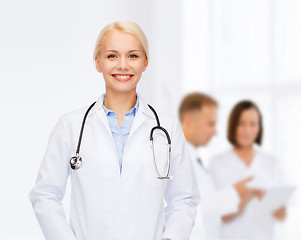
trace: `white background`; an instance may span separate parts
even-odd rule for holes
[[[0,185],[2,189],[0,211],[0,239],[44,239],[41,232],[27,196],[34,183],[40,163],[42,159],[50,132],[60,115],[73,109],[89,105],[104,91],[103,79],[94,69],[92,58],[95,41],[100,30],[108,23],[121,19],[128,19],[137,22],[144,30],[148,38],[150,46],[150,64],[142,79],[138,89],[146,99],[158,109],[177,116],[177,106],[184,94],[194,91],[201,91],[213,95],[219,102],[219,115],[218,134],[204,152],[208,161],[211,156],[230,147],[225,138],[227,120],[230,110],[237,101],[248,98],[257,102],[264,115],[264,125],[265,129],[263,149],[278,157],[283,163],[290,176],[289,181],[300,185],[301,160],[300,155],[301,113],[301,2],[297,0],[186,0],[146,1],[138,0],[124,1],[120,0],[104,1],[71,1],[13,0],[0,2],[0,89],[1,123],[0,127],[1,161]],[[300,198],[296,197],[296,204],[290,207],[285,227],[285,239],[301,239],[301,231],[299,227],[301,220]],[[68,213],[68,191],[65,204]]]

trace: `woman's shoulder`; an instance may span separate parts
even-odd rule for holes
[[[149,116],[154,119],[155,119],[155,114],[157,114],[160,124],[163,128],[169,128],[171,127],[179,124],[179,122],[178,118],[172,115],[167,112],[162,110],[159,106],[153,104],[146,101],[145,100],[140,94],[138,94],[139,100],[139,108],[142,107],[143,109],[147,114]]]
[[[158,109],[156,112],[158,116],[160,122],[160,126],[167,130],[172,136],[174,134],[172,133],[178,132],[179,130],[183,131],[182,130],[180,122],[177,117],[174,116],[170,114],[165,112]]]
[[[159,118],[161,119],[162,124],[162,126],[164,122],[165,124],[173,126],[178,125],[180,124],[179,119],[175,116],[173,115],[159,110],[158,113]]]
[[[90,106],[84,106],[86,107],[82,107],[68,111],[64,113],[60,116],[60,119],[62,119],[69,122],[78,121],[79,118],[83,119],[84,116],[86,112],[89,107]]]
[[[68,111],[60,115],[57,120],[55,128],[59,128],[58,129],[62,128],[68,130],[66,131],[77,130],[81,125],[86,112],[89,107],[90,106],[84,106],[86,107],[82,107]]]
[[[274,163],[272,162],[275,162],[277,158],[271,153],[267,151],[262,150],[260,147],[256,146],[255,148],[256,156],[260,158],[261,160],[262,158],[262,161]]]

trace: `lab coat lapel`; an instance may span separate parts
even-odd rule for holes
[[[106,129],[108,133],[111,138],[112,142],[113,140],[113,138],[110,126],[106,115],[102,106],[103,105],[103,101],[104,95],[103,93],[99,98],[94,107],[92,108],[90,113],[89,116],[90,117],[96,114],[99,118],[101,121],[103,125]]]
[[[132,136],[142,125],[147,118],[154,118],[153,114],[146,103],[144,101],[142,97],[137,93],[139,100],[139,107],[133,122],[128,139],[128,142]]]
[[[97,114],[103,124],[108,132],[111,137],[112,135],[111,128],[110,128],[108,120],[103,109],[99,109],[97,112]]]

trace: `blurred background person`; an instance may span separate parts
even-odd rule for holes
[[[258,205],[260,201],[264,196],[267,186],[271,186],[275,187],[280,185],[281,175],[281,170],[277,161],[271,156],[265,153],[256,145],[261,146],[263,135],[263,126],[262,115],[255,103],[248,101],[241,101],[235,105],[230,115],[228,125],[228,140],[233,146],[233,148],[225,152],[214,157],[210,163],[209,169],[211,174],[218,189],[222,189],[232,185],[236,182],[246,178],[251,175],[263,186],[258,190],[253,190],[249,191],[249,196],[240,204],[239,209],[236,213],[222,216],[221,235],[221,239],[275,239],[275,221],[283,221],[286,217],[286,207],[276,209],[269,217],[254,215],[254,211]],[[260,218],[264,218],[263,222]]]
[[[197,147],[206,146],[214,135],[216,135],[217,109],[218,103],[211,97],[202,93],[192,93],[184,97],[179,108],[179,116],[185,137],[188,143],[201,197],[201,202],[193,231],[190,239],[205,239],[210,238],[219,239],[219,227],[221,216],[237,212],[241,201],[246,201],[245,199],[250,195],[249,190],[245,184],[251,179],[243,179],[217,191],[216,190],[210,175],[197,151]]]

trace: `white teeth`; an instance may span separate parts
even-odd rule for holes
[[[130,77],[130,75],[117,75],[114,77],[121,79],[125,79]]]

